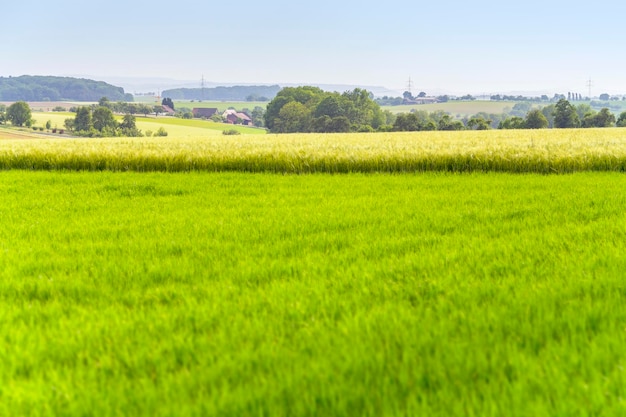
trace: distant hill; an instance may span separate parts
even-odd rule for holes
[[[175,100],[195,100],[240,101],[268,101],[274,98],[281,89],[277,84],[270,86],[240,86],[205,88],[182,88],[166,90],[160,94],[164,97],[168,97]]]
[[[0,101],[87,101],[91,102],[96,101],[103,97],[107,97],[111,101],[133,101],[133,94],[126,94],[123,88],[114,86],[104,82],[78,78],[47,76],[31,76],[26,75],[17,77],[0,77]]]

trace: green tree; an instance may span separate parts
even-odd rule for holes
[[[616,125],[619,127],[626,127],[626,111],[620,114],[616,122]]]
[[[568,100],[564,99],[560,99],[555,106],[554,113],[554,128],[576,128],[580,126],[580,120],[577,113],[575,108]]]
[[[544,129],[548,127],[549,123],[542,111],[537,109],[532,109],[534,110],[530,110],[526,116],[525,123],[525,127],[528,129]]]
[[[594,112],[590,105],[586,103],[581,103],[576,106],[576,111],[579,118],[579,120],[583,120],[587,115]]]
[[[318,118],[325,115],[331,118],[337,117],[344,114],[341,102],[341,97],[335,94],[331,94],[325,98],[317,105],[313,115],[314,117]]]
[[[259,106],[255,106],[251,113],[251,118],[253,122],[254,125],[258,127],[263,127],[264,125],[264,118],[265,110],[264,108]]]
[[[98,105],[102,107],[106,107],[110,109],[113,106],[107,97],[103,97],[99,100]]]
[[[282,133],[305,132],[309,130],[309,126],[310,110],[303,104],[297,101],[293,101],[286,104],[280,111],[274,123],[274,130],[278,133]]]
[[[136,119],[134,115],[130,114],[125,114],[122,121],[120,124],[120,128],[125,129],[133,130],[136,129]]]
[[[332,119],[330,125],[330,132],[339,133],[343,133],[350,132],[351,128],[351,124],[348,118],[344,116],[338,116],[333,118]]]
[[[5,117],[9,121],[15,126],[20,126],[29,125],[31,121],[32,117],[31,111],[29,105],[23,101],[19,101],[12,104],[7,108]]]
[[[175,110],[175,108],[174,103],[172,99],[168,97],[163,98],[161,105],[167,106],[173,110]]]
[[[476,130],[489,130],[491,127],[491,120],[487,120],[481,117],[472,117],[468,122],[467,126],[471,129]]]
[[[518,116],[513,116],[505,119],[501,121],[500,122],[498,126],[499,129],[523,129],[526,127],[524,119]]]
[[[615,125],[616,119],[614,115],[610,112],[608,108],[602,108],[597,114],[595,119],[597,127],[611,127]]]
[[[162,105],[157,105],[153,107],[153,112],[154,112],[156,117],[158,117],[159,114],[164,113],[164,109]]]
[[[117,123],[112,112],[108,107],[99,106],[92,112],[92,119],[93,127],[97,130],[101,132],[107,129],[115,130],[117,127]]]
[[[420,127],[420,122],[417,113],[402,113],[397,115],[396,119],[393,125],[393,131],[417,131],[421,130]]]
[[[74,121],[73,130],[77,132],[87,132],[91,130],[93,126],[92,114],[90,108],[85,106],[80,106],[82,107],[78,107]]]
[[[553,128],[554,126],[554,112],[556,107],[553,103],[549,105],[544,107],[540,110],[548,122],[548,128]]]
[[[449,114],[445,114],[438,116],[437,112],[433,112],[430,116],[437,120],[438,129],[444,131],[457,131],[465,129],[465,125],[459,120],[453,120]]]
[[[144,115],[144,117],[147,117],[147,115],[152,113],[153,110],[152,107],[146,104],[138,104],[136,108],[137,108],[137,112]]]
[[[602,108],[599,113],[592,112],[588,113],[583,120],[582,127],[590,128],[593,127],[600,127],[598,128],[609,127],[615,125],[616,120],[614,115],[610,112],[608,108]]]

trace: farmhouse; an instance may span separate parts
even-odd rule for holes
[[[165,114],[170,115],[170,116],[175,114],[175,111],[170,107],[166,105],[162,105],[163,110]]]
[[[235,124],[242,124],[248,126],[252,126],[253,124],[252,120],[249,116],[244,113],[238,112],[232,109],[229,109],[224,112],[222,116],[226,123]]]
[[[214,115],[218,113],[218,109],[216,108],[193,108],[192,112],[194,117],[197,118],[204,118],[208,119],[212,117]]]

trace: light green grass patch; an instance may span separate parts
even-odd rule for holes
[[[13,171],[0,175],[0,415],[77,416],[143,415],[212,416],[489,416],[620,415],[626,413],[625,295],[626,245],[626,176],[619,174],[580,174],[567,176],[507,175],[319,175],[55,173]]]
[[[214,131],[220,133],[225,130],[233,129],[243,134],[264,134],[268,133],[265,129],[248,127],[244,126],[221,123],[205,120],[176,118],[172,117],[163,117],[153,118],[137,117],[138,127],[146,130],[149,129],[154,131],[160,127],[162,127],[176,135],[193,136],[198,133],[198,129]]]
[[[515,102],[497,101],[451,101],[443,103],[416,105],[380,106],[384,110],[388,110],[394,113],[409,113],[411,110],[432,112],[441,110],[451,114],[453,116],[457,116],[464,117],[473,115],[481,112],[485,112],[491,114],[499,114],[503,113],[508,109],[510,110],[515,104]]]

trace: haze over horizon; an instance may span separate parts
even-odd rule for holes
[[[299,4],[278,0],[259,2],[242,1],[226,6],[192,0],[180,5],[158,1],[87,3],[74,0],[60,0],[45,10],[38,1],[27,0],[3,5],[3,24],[0,28],[5,58],[0,66],[0,76],[85,74],[101,77],[165,78],[198,81],[202,75],[208,82],[262,84],[336,84],[383,86],[391,90],[404,91],[411,76],[414,91],[486,94],[525,91],[576,92],[588,95],[587,80],[592,79],[592,93],[626,94],[625,57],[620,53],[622,45],[621,22],[626,11],[626,4],[612,0],[604,1],[601,7],[583,7],[561,0],[550,2],[529,0],[516,6],[489,1],[420,4],[406,1],[384,4],[368,1],[353,6],[322,0],[312,4]]]

